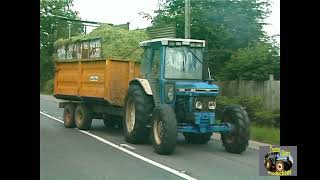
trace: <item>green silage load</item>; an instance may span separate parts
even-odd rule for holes
[[[88,40],[99,38],[101,38],[101,56],[104,58],[109,58],[123,60],[135,61],[139,61],[142,53],[143,53],[143,49],[139,46],[139,42],[143,41],[148,40],[148,36],[146,32],[142,30],[128,30],[118,27],[113,27],[109,25],[101,25],[88,34],[79,36],[72,37],[69,39],[60,39],[55,42],[55,46],[59,46],[63,45],[74,44]]]

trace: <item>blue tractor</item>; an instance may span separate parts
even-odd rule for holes
[[[220,124],[216,122],[216,99],[219,93],[219,87],[214,84],[210,76],[210,72],[204,65],[204,60],[205,41],[199,40],[172,38],[160,38],[141,42],[140,44],[144,49],[144,53],[140,65],[142,77],[131,80],[125,100],[123,122],[124,132],[126,141],[132,143],[144,143],[148,141],[150,134],[154,149],[158,154],[172,154],[175,150],[178,132],[183,133],[187,142],[198,144],[206,144],[211,138],[213,132],[217,132],[221,133],[221,139],[226,151],[234,153],[240,153],[246,150],[250,134],[249,130],[250,122],[246,112],[240,105],[231,105],[224,108]],[[209,74],[207,79],[203,74]]]
[[[279,153],[281,152],[270,152],[266,154],[264,158],[264,165],[267,170],[271,172],[275,172],[276,171],[280,172],[283,171],[287,171],[291,169],[293,165],[293,159],[291,155],[288,155],[284,156]]]

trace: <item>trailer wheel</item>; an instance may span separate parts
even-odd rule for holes
[[[212,134],[212,133],[197,134],[193,133],[183,133],[184,136],[186,141],[193,144],[207,144],[209,140],[210,141]]]
[[[75,122],[78,129],[83,130],[89,130],[91,126],[92,120],[92,112],[86,105],[82,104],[78,104],[78,105],[75,111]]]
[[[225,107],[225,108],[222,113],[222,122],[226,123],[230,123],[234,125],[234,129],[232,132],[228,133],[221,133],[221,136],[222,142],[226,150],[226,151],[239,154],[246,150],[250,136],[250,121],[246,112],[240,105],[232,105]]]
[[[130,85],[127,96],[125,98],[125,105],[123,119],[122,124],[123,122],[123,128],[125,139],[128,142],[136,144],[139,143],[145,143],[148,141],[150,134],[150,130],[146,126],[150,123],[150,119],[154,106],[153,97],[145,93],[141,86],[137,85]]]
[[[64,126],[67,128],[74,128],[75,126],[75,105],[72,103],[68,103],[64,108],[63,116]]]
[[[152,116],[152,141],[155,152],[162,155],[166,155],[171,154],[174,152],[176,144],[177,136],[177,122],[174,110],[168,105],[164,104],[165,105],[161,105],[157,108],[155,110]]]

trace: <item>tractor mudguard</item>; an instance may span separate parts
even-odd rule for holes
[[[146,94],[151,95],[153,95],[151,88],[151,87],[148,80],[143,78],[136,78],[132,80],[131,80],[129,84],[131,85],[131,84],[135,83],[139,83],[143,88]]]

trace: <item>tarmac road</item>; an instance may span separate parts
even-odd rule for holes
[[[253,149],[248,148],[245,152],[239,155],[226,152],[220,141],[212,140],[206,145],[199,145],[187,144],[184,140],[183,136],[179,134],[178,143],[175,153],[167,156],[159,155],[154,152],[151,144],[136,145],[127,143],[122,134],[122,130],[115,128],[105,128],[101,120],[93,120],[92,126],[89,131],[80,131],[75,128],[69,129],[64,127],[62,120],[63,109],[58,109],[58,100],[51,96],[45,95],[40,95],[40,176],[42,180],[46,180],[57,179],[61,180],[66,179],[70,180],[75,179],[79,180],[86,179],[98,180],[99,179],[128,179],[132,180],[153,179],[215,179],[219,180],[228,179],[236,180],[260,179],[279,179],[279,177],[263,176],[259,176],[258,151]]]

